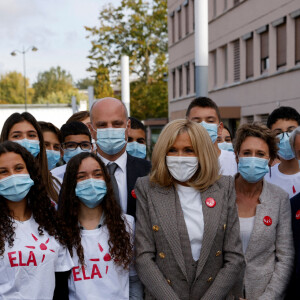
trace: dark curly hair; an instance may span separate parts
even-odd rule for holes
[[[107,193],[100,205],[102,206],[105,217],[105,225],[107,226],[109,233],[109,238],[108,242],[110,255],[111,255],[117,265],[121,266],[125,269],[128,269],[133,257],[133,247],[130,240],[130,235],[126,229],[126,221],[122,216],[122,212],[120,207],[113,196],[113,191],[110,178],[104,164],[96,154],[84,152],[75,156],[68,162],[61,191],[61,197],[58,210],[60,217],[66,221],[68,238],[70,245],[76,249],[80,264],[84,266],[84,254],[81,242],[81,233],[78,224],[78,218],[80,207],[80,199],[75,195],[75,190],[77,183],[77,172],[83,160],[90,157],[96,160],[102,169],[107,188]]]
[[[42,131],[40,126],[36,120],[31,114],[27,112],[23,112],[22,114],[18,113],[14,113],[8,117],[3,126],[0,139],[0,143],[8,140],[10,131],[15,124],[26,121],[30,123],[34,127],[37,132],[40,145],[40,152],[36,158],[39,164],[41,176],[48,194],[51,198],[53,200],[56,202],[58,201],[58,193],[55,188],[55,184],[50,172],[49,173],[48,166],[46,152],[43,135]]]
[[[3,154],[12,152],[21,156],[25,163],[30,176],[34,183],[26,197],[28,206],[32,213],[34,220],[39,224],[38,231],[42,236],[45,229],[50,236],[54,236],[62,245],[67,245],[64,235],[65,227],[64,223],[57,217],[57,213],[51,202],[41,178],[40,172],[36,161],[34,158],[25,148],[18,144],[10,141],[6,141],[0,144],[0,156]],[[10,210],[7,204],[7,200],[2,196],[0,196],[0,256],[4,255],[5,247],[5,242],[8,242],[9,247],[13,247],[15,233],[14,232],[14,224],[13,211]]]

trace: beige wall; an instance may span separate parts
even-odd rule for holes
[[[290,105],[300,111],[300,64],[295,64],[295,30],[294,20],[290,14],[300,9],[300,0],[245,0],[233,8],[233,0],[227,0],[227,10],[224,6],[226,0],[209,0],[209,96],[221,107],[227,107],[226,116],[236,118],[236,110],[232,109],[232,116],[230,116],[230,107],[240,106],[242,121],[245,121],[247,116],[253,116],[254,120],[259,120],[261,115],[268,114],[279,105]],[[169,14],[174,11],[175,21],[175,31],[176,41],[173,45],[171,38],[171,21],[169,23],[169,115],[171,119],[184,115],[187,106],[194,97],[194,72],[192,63],[194,59],[194,40],[192,20],[192,16],[190,12],[190,33],[185,36],[185,26],[183,1],[168,0],[168,7]],[[277,70],[276,61],[276,29],[273,22],[286,16],[287,36],[287,61],[286,65]],[[260,34],[255,31],[265,25],[269,25],[269,69],[262,75],[260,68]],[[179,83],[177,67],[187,62],[191,62],[190,66],[191,92],[187,96],[185,92],[185,85],[186,79],[183,71],[183,95],[179,98],[178,87]],[[254,73],[253,77],[246,79],[246,46],[245,35],[253,33],[253,65]],[[234,82],[233,71],[233,40],[240,40],[240,82]],[[181,11],[182,23],[182,39],[178,41],[178,14],[176,10],[181,3]],[[173,99],[172,72],[175,68],[176,74],[176,95]],[[227,51],[227,77],[225,73],[225,47]],[[189,6],[192,11],[192,0],[188,0]],[[212,6],[216,3],[216,9]]]

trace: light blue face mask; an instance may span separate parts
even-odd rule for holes
[[[219,149],[229,151],[234,152],[234,151],[232,143],[222,142],[223,143],[218,143],[218,145]]]
[[[91,152],[91,150],[83,150],[79,147],[78,146],[75,150],[71,150],[65,149],[64,150],[63,160],[67,163],[69,162],[71,158],[72,158],[78,154],[84,152]]]
[[[61,156],[60,151],[50,150],[46,150],[47,157],[48,163],[48,169],[51,170],[55,167],[59,160]]]
[[[255,183],[261,180],[269,170],[269,166],[268,165],[269,161],[266,159],[254,157],[239,157],[238,170],[241,175],[247,182],[251,183]]]
[[[35,157],[40,153],[40,142],[37,140],[31,140],[24,138],[26,139],[17,140],[13,140],[13,142],[15,142],[19,144],[25,148]]]
[[[142,158],[143,160],[146,156],[146,145],[144,144],[139,143],[135,141],[133,142],[127,143],[126,150],[129,154],[135,157]]]
[[[97,145],[99,146],[102,151],[109,155],[113,155],[116,154],[121,151],[124,147],[126,143],[125,136],[125,132],[126,128],[107,128],[103,129],[97,129]]]
[[[103,200],[104,197],[107,193],[107,189],[105,181],[103,180],[91,178],[77,183],[75,190],[75,194],[80,200],[85,205],[90,208],[94,208],[100,204]]]
[[[18,202],[24,199],[27,195],[34,183],[29,174],[15,174],[8,177],[6,177],[0,180],[0,195],[7,199],[11,201]]]
[[[206,129],[213,143],[215,143],[215,142],[217,139],[218,124],[208,123],[207,123],[204,121],[200,122],[202,123],[198,123],[200,124]]]
[[[276,136],[280,139],[280,143],[278,144],[277,144],[279,148],[278,155],[285,160],[290,160],[294,158],[295,158],[294,152],[293,151],[290,145],[289,141],[290,133],[285,132],[278,135]]]

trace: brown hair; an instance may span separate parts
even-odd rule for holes
[[[179,119],[171,122],[165,126],[160,135],[152,153],[152,168],[150,176],[150,181],[160,184],[162,186],[170,186],[174,183],[174,179],[171,175],[166,164],[166,156],[179,134],[186,132],[189,134],[194,151],[198,159],[200,166],[195,174],[188,183],[191,187],[204,191],[218,180],[220,176],[219,173],[219,166],[217,153],[211,140],[206,130],[200,125],[186,119]]]
[[[256,137],[261,139],[266,142],[267,146],[268,144],[270,161],[273,161],[277,156],[278,147],[277,144],[277,139],[275,133],[271,131],[268,127],[262,124],[256,122],[252,124],[244,124],[239,127],[236,133],[236,137],[234,150],[237,157],[239,153],[242,143],[245,141],[247,137]]]
[[[81,265],[84,265],[84,255],[83,248],[81,244],[81,236],[80,229],[78,225],[78,218],[80,207],[80,199],[75,195],[75,190],[77,183],[77,173],[80,165],[84,159],[91,157],[97,161],[102,170],[107,189],[107,193],[100,205],[102,206],[105,217],[105,225],[107,226],[109,233],[109,238],[108,243],[109,247],[109,251],[116,264],[127,269],[133,257],[133,247],[130,240],[130,235],[126,229],[126,222],[123,217],[121,209],[114,197],[109,175],[104,164],[98,156],[92,153],[85,152],[75,156],[68,162],[61,191],[61,201],[59,205],[59,215],[66,221],[68,229],[66,233],[71,244],[77,252]]]
[[[81,112],[77,112],[72,115],[66,122],[66,124],[76,121],[81,122],[87,118],[91,116],[90,115],[89,111],[79,111]]]
[[[30,123],[34,127],[37,132],[40,144],[40,152],[36,158],[37,162],[38,161],[42,179],[47,191],[49,197],[56,202],[58,201],[58,193],[55,189],[53,180],[51,175],[48,169],[48,165],[44,140],[42,131],[37,121],[31,114],[27,112],[23,112],[22,114],[18,113],[14,113],[9,117],[8,117],[3,126],[0,139],[1,142],[7,141],[9,136],[10,131],[13,126],[18,123],[26,121]]]

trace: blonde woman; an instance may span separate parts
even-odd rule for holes
[[[136,249],[136,268],[139,276],[145,287],[146,299],[177,300],[224,299],[234,284],[244,264],[241,242],[239,236],[239,222],[235,204],[235,195],[232,177],[219,175],[218,157],[216,151],[206,130],[196,123],[183,119],[171,122],[164,128],[154,148],[152,159],[152,170],[150,176],[138,179],[135,189],[137,198]]]

